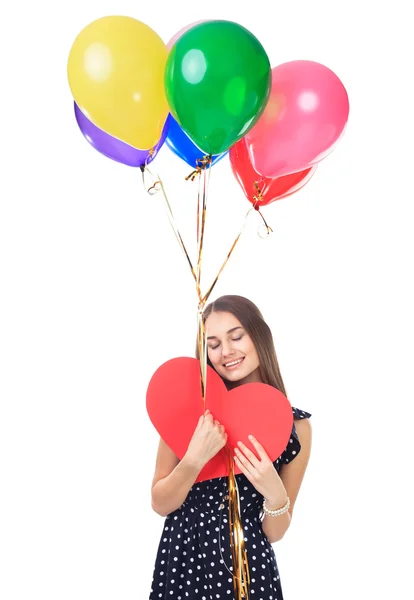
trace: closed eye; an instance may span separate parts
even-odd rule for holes
[[[240,336],[236,338],[232,338],[232,341],[240,341],[242,339],[243,335],[240,335]],[[217,349],[218,348],[220,344],[218,344],[214,346],[210,346],[210,349],[213,350]]]

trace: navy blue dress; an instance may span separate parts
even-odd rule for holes
[[[234,592],[232,574],[232,564],[228,518],[228,504],[226,500],[228,485],[228,477],[221,477],[197,483],[191,488],[183,505],[166,517],[156,560],[149,600],[234,600]],[[263,497],[252,485],[243,474],[236,475],[240,497],[241,516],[249,565],[251,582],[250,587],[251,600],[283,600],[283,596],[278,568],[273,548],[262,529],[261,520]],[[274,462],[276,470],[280,471],[281,466],[293,460],[300,450],[300,445],[295,426],[293,423],[292,434],[284,453]],[[294,419],[310,418],[311,414],[293,407]]]

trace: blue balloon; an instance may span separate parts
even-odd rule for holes
[[[169,114],[169,124],[167,136],[165,140],[166,145],[178,156],[194,169],[198,166],[196,161],[200,159],[204,156],[204,152],[195,145],[171,114]],[[211,165],[213,165],[227,155],[228,151],[217,155],[213,155]]]

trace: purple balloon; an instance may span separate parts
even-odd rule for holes
[[[111,136],[100,129],[90,121],[74,102],[75,114],[76,120],[82,133],[88,142],[97,150],[102,154],[111,159],[126,165],[134,167],[140,167],[151,162],[156,156],[159,150],[164,143],[167,135],[170,121],[170,115],[167,119],[163,127],[161,138],[155,146],[152,153],[148,150],[139,150],[120,140]]]

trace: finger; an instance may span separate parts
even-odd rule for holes
[[[261,460],[266,460],[270,461],[270,459],[268,455],[262,445],[258,442],[254,436],[250,435],[249,434],[249,439],[252,444],[253,445]]]
[[[252,475],[254,474],[256,470],[254,466],[242,453],[238,448],[235,448],[235,454],[240,463],[243,464],[244,468]]]
[[[246,445],[239,441],[238,444],[239,448],[254,466],[258,468],[260,461],[255,455]]]
[[[204,415],[206,415],[210,413],[209,409],[206,409],[204,413]]]
[[[220,434],[223,434],[224,432],[224,426],[218,421],[216,421],[214,422],[215,426]]]
[[[240,470],[246,477],[251,483],[253,483],[253,479],[250,473],[236,455],[235,457],[234,455],[234,461],[236,465]]]
[[[201,415],[198,421],[195,431],[199,430],[203,424],[204,420],[204,415]]]
[[[211,413],[208,413],[208,414],[204,416],[204,421],[209,423],[212,424],[213,424],[213,417]]]
[[[223,426],[221,425],[217,427],[217,432],[222,439],[224,440],[225,438],[225,431]]]

